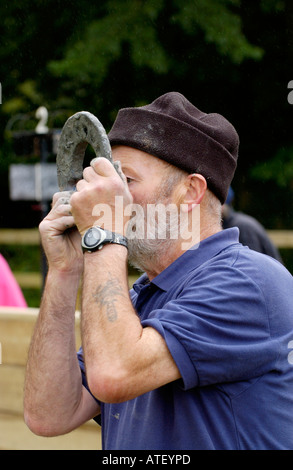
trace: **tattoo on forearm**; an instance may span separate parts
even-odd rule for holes
[[[123,297],[125,295],[121,286],[118,279],[110,277],[104,285],[100,285],[94,290],[96,291],[92,294],[96,304],[98,304],[101,308],[104,307],[106,308],[106,313],[107,317],[110,322],[116,322],[118,315],[116,308],[116,303],[119,297]]]

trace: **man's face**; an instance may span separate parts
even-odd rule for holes
[[[180,192],[173,188],[182,176],[181,173],[173,170],[172,177],[170,177],[171,166],[164,161],[140,151],[129,147],[118,146],[113,148],[112,153],[114,161],[120,161],[123,172],[127,179],[128,186],[133,198],[134,207],[140,209],[130,223],[128,227],[129,249],[129,259],[130,263],[142,270],[146,269],[145,262],[154,258],[154,256],[162,255],[174,240],[170,240],[170,227],[178,223],[177,219],[178,215],[178,203],[180,196]],[[152,212],[150,210],[159,204],[164,207],[174,206],[174,213],[169,211],[167,217],[161,217],[157,214],[153,217],[148,215]]]
[[[127,179],[128,186],[133,198],[133,203],[143,205],[147,203],[151,203],[154,195],[161,186],[166,170],[169,166],[167,163],[142,151],[132,148],[124,146],[118,146],[113,148],[112,152],[113,160],[122,162],[121,163],[122,170]]]

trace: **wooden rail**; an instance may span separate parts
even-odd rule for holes
[[[279,248],[287,248],[292,249],[293,247],[293,230],[267,230],[268,235],[275,245]]]
[[[0,341],[2,356],[0,367],[0,449],[13,450],[97,450],[101,449],[100,427],[93,421],[88,422],[76,430],[66,435],[52,438],[44,438],[34,435],[25,425],[23,417],[23,386],[27,354],[33,330],[38,313],[38,309],[23,309],[0,307]],[[80,344],[79,321],[79,314],[76,313],[76,349]]]
[[[0,245],[11,245],[15,244],[18,245],[40,245],[40,239],[38,229],[0,229]]]
[[[40,241],[38,229],[0,229],[0,245],[39,245]],[[41,272],[13,272],[14,275],[21,288],[41,288],[43,281]],[[293,230],[267,230],[268,235],[275,245],[279,248],[293,249]],[[129,285],[132,285],[136,278],[135,276],[129,278],[130,280]]]
[[[11,245],[15,244],[30,245],[38,245],[40,242],[39,236],[38,229],[0,229],[0,245]],[[278,248],[293,248],[293,230],[267,230],[268,235]]]

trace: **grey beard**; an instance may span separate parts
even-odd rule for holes
[[[179,230],[178,213],[177,209],[168,213],[168,217],[164,218],[149,217],[147,222],[147,215],[144,207],[143,214],[139,213],[135,219],[135,225],[128,224],[126,235],[128,239],[128,260],[130,265],[139,270],[144,272],[152,269],[153,265],[158,262],[159,259],[167,255],[171,247],[174,243],[174,239]]]
[[[128,261],[132,266],[141,271],[146,271],[151,270],[154,265],[159,259],[167,255],[170,248],[175,242],[174,231],[179,230],[178,209],[175,205],[174,209],[170,211],[165,220],[157,214],[156,216],[147,218],[147,203],[138,213],[135,219],[135,225],[130,223],[127,228],[126,235],[128,239]],[[177,185],[185,175],[183,171],[176,169],[176,171],[168,171],[160,186],[150,199],[148,204],[162,204],[166,206],[171,200],[171,195]],[[132,232],[135,228],[135,233]]]
[[[164,256],[168,251],[172,243],[174,243],[174,240],[158,240],[132,239],[128,241],[128,260],[130,265],[142,272],[149,270],[159,257]]]

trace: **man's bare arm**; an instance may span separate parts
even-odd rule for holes
[[[108,245],[98,252],[85,254],[83,295],[82,308],[82,336],[88,382],[92,393],[100,400],[106,402],[118,402],[128,400],[179,378],[180,374],[163,338],[156,330],[150,327],[143,328],[129,298],[127,280],[127,249],[121,246]]]
[[[96,402],[82,385],[81,380],[81,374],[76,355],[75,332],[75,308],[76,298],[83,266],[83,259],[80,244],[80,237],[77,231],[72,229],[74,223],[67,200],[59,194],[53,201],[53,209],[40,226],[43,244],[48,259],[49,267],[47,279],[39,314],[30,348],[27,366],[24,395],[24,410],[25,420],[30,429],[37,434],[49,436],[63,434],[70,431],[95,415],[100,411]],[[65,228],[71,228],[65,235]]]
[[[74,306],[71,301],[76,297],[77,279],[55,275],[49,273],[42,303],[40,310],[29,353],[25,384],[24,412],[27,425],[34,433],[45,436],[52,436],[67,433],[99,413],[98,404],[82,385],[81,380],[81,372],[77,361],[74,328]]]

